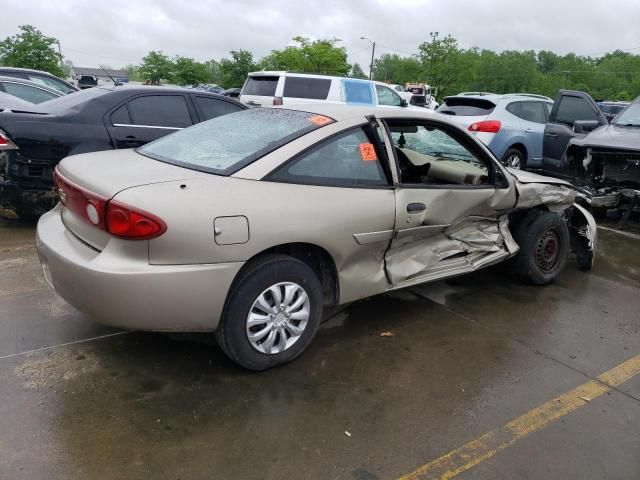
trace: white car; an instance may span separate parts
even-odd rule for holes
[[[251,107],[281,106],[293,108],[304,104],[315,103],[323,103],[350,104],[362,106],[380,106],[415,109],[401,95],[387,84],[380,82],[344,77],[298,73],[293,73],[282,71],[262,71],[249,73],[241,92],[239,100],[243,103]]]

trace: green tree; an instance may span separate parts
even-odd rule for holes
[[[351,70],[349,74],[350,77],[355,78],[362,79],[366,79],[368,78],[358,63],[356,63],[352,65]]]
[[[149,82],[154,85],[158,85],[162,80],[169,81],[173,81],[174,73],[174,65],[170,58],[161,51],[150,51],[143,59],[142,64],[137,68],[142,79]]]
[[[197,62],[193,58],[189,58],[180,56],[176,56],[173,61],[174,67],[174,77],[176,82],[180,85],[196,85],[209,82],[211,78],[210,71],[204,63]]]
[[[128,77],[129,81],[142,81],[143,79],[140,74],[139,69],[140,68],[134,65],[130,64],[124,67],[123,70],[127,72]]]
[[[220,85],[225,88],[240,87],[243,85],[249,72],[254,71],[258,68],[254,62],[252,53],[243,49],[230,52],[231,59],[222,59],[219,64],[220,76]]]
[[[451,87],[460,72],[456,67],[456,62],[461,52],[456,39],[449,35],[442,39],[438,39],[438,31],[432,34],[431,41],[424,42],[418,46],[419,51],[418,55],[421,61],[427,81],[431,86],[438,88],[440,94],[448,94],[453,92]]]
[[[57,76],[62,77],[64,73],[61,66],[62,58],[56,49],[58,42],[55,38],[46,36],[34,27],[30,25],[19,26],[20,32],[12,37],[7,37],[4,41],[0,42],[0,64],[16,67],[28,68],[45,71]]]
[[[373,75],[373,79],[395,84],[399,84],[403,85],[409,82],[422,82],[429,83],[424,76],[422,67],[419,61],[414,57],[402,57],[396,54],[385,54],[374,60]]]
[[[336,38],[313,41],[304,37],[299,36],[292,38],[297,45],[289,46],[282,50],[274,50],[260,62],[260,67],[267,70],[284,70],[309,73],[347,76],[351,68],[347,61],[347,53],[345,48],[336,46],[341,40]]]
[[[209,73],[210,81],[217,85],[221,85],[222,81],[220,66],[220,62],[212,59],[205,62],[205,65]]]

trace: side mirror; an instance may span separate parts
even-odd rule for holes
[[[574,122],[573,129],[575,133],[587,133],[592,131],[600,125],[598,121],[594,120],[578,120]]]
[[[507,179],[504,175],[501,169],[497,168],[496,167],[494,178],[494,186],[497,188],[506,188],[510,185]]]
[[[400,106],[403,107],[407,107],[408,105],[408,103],[406,99],[401,99]]]

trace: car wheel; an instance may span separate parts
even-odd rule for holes
[[[524,155],[520,149],[514,148],[509,148],[505,153],[502,158],[501,163],[507,167],[517,169],[524,170],[526,166],[526,160]]]
[[[564,220],[558,215],[554,213],[541,211],[535,211],[526,216],[516,228],[514,238],[520,247],[518,254],[514,257],[513,262],[514,269],[517,275],[529,283],[536,285],[545,285],[555,280],[566,265],[569,251],[570,239],[568,228]]]
[[[305,350],[315,335],[322,317],[323,305],[323,293],[321,283],[311,268],[300,260],[284,255],[269,255],[259,259],[249,266],[238,280],[230,293],[216,336],[221,349],[235,362],[245,368],[257,371],[264,370],[293,360]]]

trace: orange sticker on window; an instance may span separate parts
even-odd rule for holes
[[[369,143],[360,143],[359,146],[361,157],[363,161],[376,161],[377,157],[375,149],[373,144]]]
[[[333,121],[331,118],[321,115],[314,115],[308,119],[310,122],[318,126],[322,126],[332,122]]]

